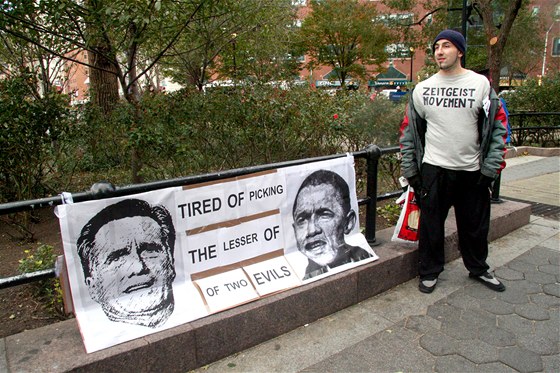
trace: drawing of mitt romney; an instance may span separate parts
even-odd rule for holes
[[[77,247],[87,288],[92,299],[100,304],[109,320],[154,328],[163,324],[174,311],[174,301],[172,285],[176,275],[174,265],[175,231],[170,213],[161,205],[151,205],[145,201],[136,199],[127,199],[106,207],[89,220],[82,229],[77,242]]]

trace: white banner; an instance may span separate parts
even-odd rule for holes
[[[377,259],[359,228],[353,157],[349,155],[337,159],[278,169],[229,179],[183,187],[170,188],[129,196],[57,206],[74,308],[86,349],[88,353],[184,323],[280,291],[295,287]]]

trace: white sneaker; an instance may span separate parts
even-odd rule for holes
[[[487,272],[486,272],[482,274],[478,276],[477,276],[471,273],[469,273],[469,277],[474,279],[482,283],[492,290],[496,291],[501,292],[505,291],[505,285],[504,285],[493,275]]]
[[[436,278],[432,280],[426,280],[428,279],[422,280],[420,280],[419,285],[419,290],[424,293],[431,293],[435,289],[437,282],[437,278]]]

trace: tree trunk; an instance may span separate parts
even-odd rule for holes
[[[95,105],[101,109],[102,113],[106,115],[110,114],[115,105],[119,101],[118,86],[118,82],[116,72],[116,68],[113,63],[100,53],[95,53],[90,50],[88,53],[88,58],[91,65],[95,67],[90,69],[89,74],[90,86],[89,90],[90,96],[90,101]],[[103,50],[103,48],[98,47],[91,49],[98,50]]]
[[[141,130],[141,110],[139,102],[140,94],[138,87],[137,64],[137,43],[133,40],[127,51],[128,77],[128,83],[125,95],[127,101],[134,107],[134,115],[133,122],[130,129],[131,132]],[[142,158],[141,147],[137,144],[132,144],[131,149],[131,175],[133,183],[139,183],[143,181],[140,172],[142,168]],[[129,26],[129,31],[132,36],[136,35],[137,31],[137,25],[132,21]]]
[[[499,93],[499,83],[502,55],[514,21],[522,4],[522,0],[517,0],[509,1],[504,13],[503,22],[498,25],[494,24],[494,20],[493,15],[495,10],[491,0],[482,0],[478,2],[479,9],[481,10],[483,21],[487,42],[489,77],[492,87]]]
[[[110,114],[115,105],[118,101],[119,96],[118,89],[117,67],[115,61],[111,61],[108,56],[111,56],[111,47],[103,36],[103,29],[102,12],[104,5],[104,1],[92,0],[87,0],[85,3],[89,9],[90,18],[87,24],[86,40],[89,45],[87,52],[89,65],[93,66],[89,70],[89,88],[90,102],[94,105],[100,108],[104,115]]]

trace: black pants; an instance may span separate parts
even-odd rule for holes
[[[464,264],[468,271],[476,275],[486,272],[489,268],[486,262],[488,254],[488,245],[487,238],[489,229],[490,213],[490,190],[477,184],[480,175],[480,171],[452,171],[424,163],[422,170],[422,189],[419,194],[421,211],[419,234],[419,274],[421,279],[435,279],[443,271],[445,260],[444,251],[445,223],[450,207],[454,205],[456,218],[460,250]]]

